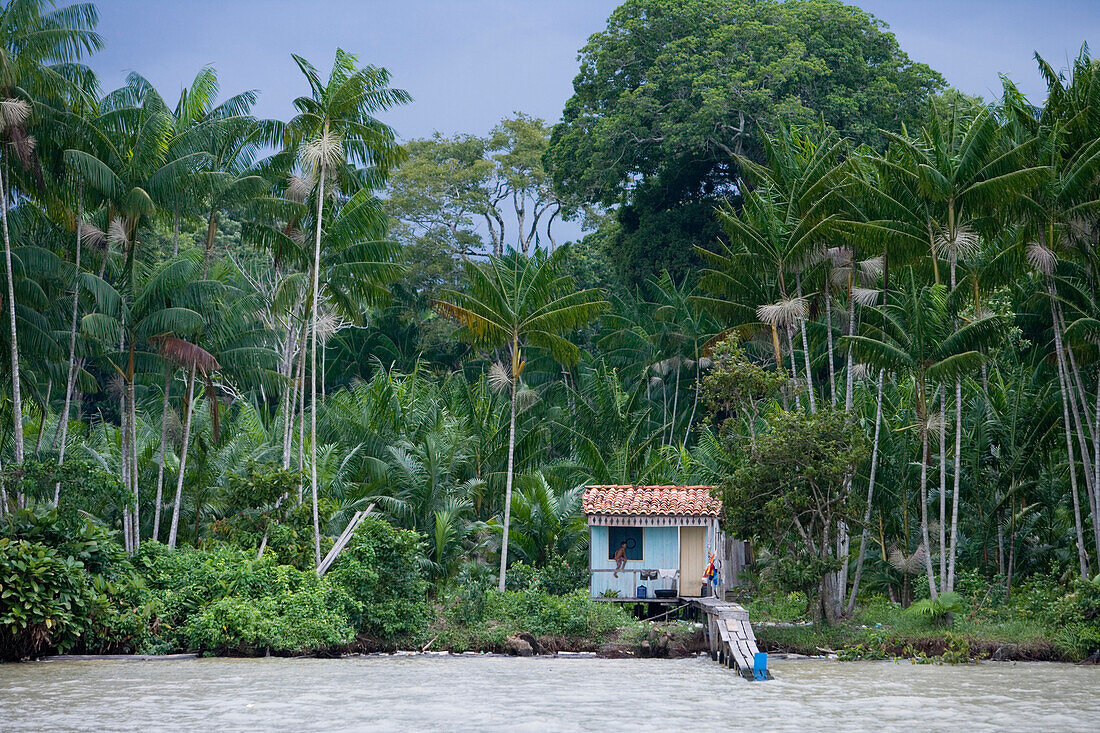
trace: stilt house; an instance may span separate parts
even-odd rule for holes
[[[584,492],[583,505],[590,533],[590,593],[593,598],[626,601],[698,597],[706,592],[702,576],[712,552],[720,559],[729,555],[720,526],[722,503],[711,494],[712,486],[591,485]],[[616,553],[625,550],[623,568],[617,570]]]

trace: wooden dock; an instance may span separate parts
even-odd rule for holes
[[[749,680],[772,679],[771,672],[767,670],[766,655],[759,652],[749,620],[748,611],[738,604],[710,597],[686,599],[689,604],[703,612],[706,618],[706,633],[712,659],[724,664]]]

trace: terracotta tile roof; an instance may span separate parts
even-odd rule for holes
[[[587,487],[583,496],[583,511],[587,514],[612,515],[663,515],[680,516],[689,515],[718,516],[721,511],[721,501],[711,496],[710,491],[715,487],[702,485],[683,486],[623,485],[593,485]]]

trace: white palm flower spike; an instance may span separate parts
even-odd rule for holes
[[[1057,256],[1053,250],[1038,242],[1032,242],[1027,245],[1026,250],[1026,258],[1030,265],[1038,271],[1046,275],[1052,274],[1057,261]]]
[[[766,304],[758,307],[757,314],[761,321],[771,326],[786,326],[806,317],[808,313],[808,302],[805,298],[796,297],[781,300],[773,304]]]

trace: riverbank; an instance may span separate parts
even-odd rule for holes
[[[760,649],[771,652],[789,652],[809,655],[834,654],[842,660],[909,658],[919,661],[934,659],[953,661],[978,660],[1080,662],[1094,657],[1100,648],[1100,583],[1078,580],[1066,587],[1040,575],[1017,589],[1010,599],[997,582],[970,578],[948,604],[913,603],[908,608],[877,595],[860,601],[852,617],[832,626],[817,626],[806,619],[806,597],[799,593],[758,594],[742,601],[750,612]]]

